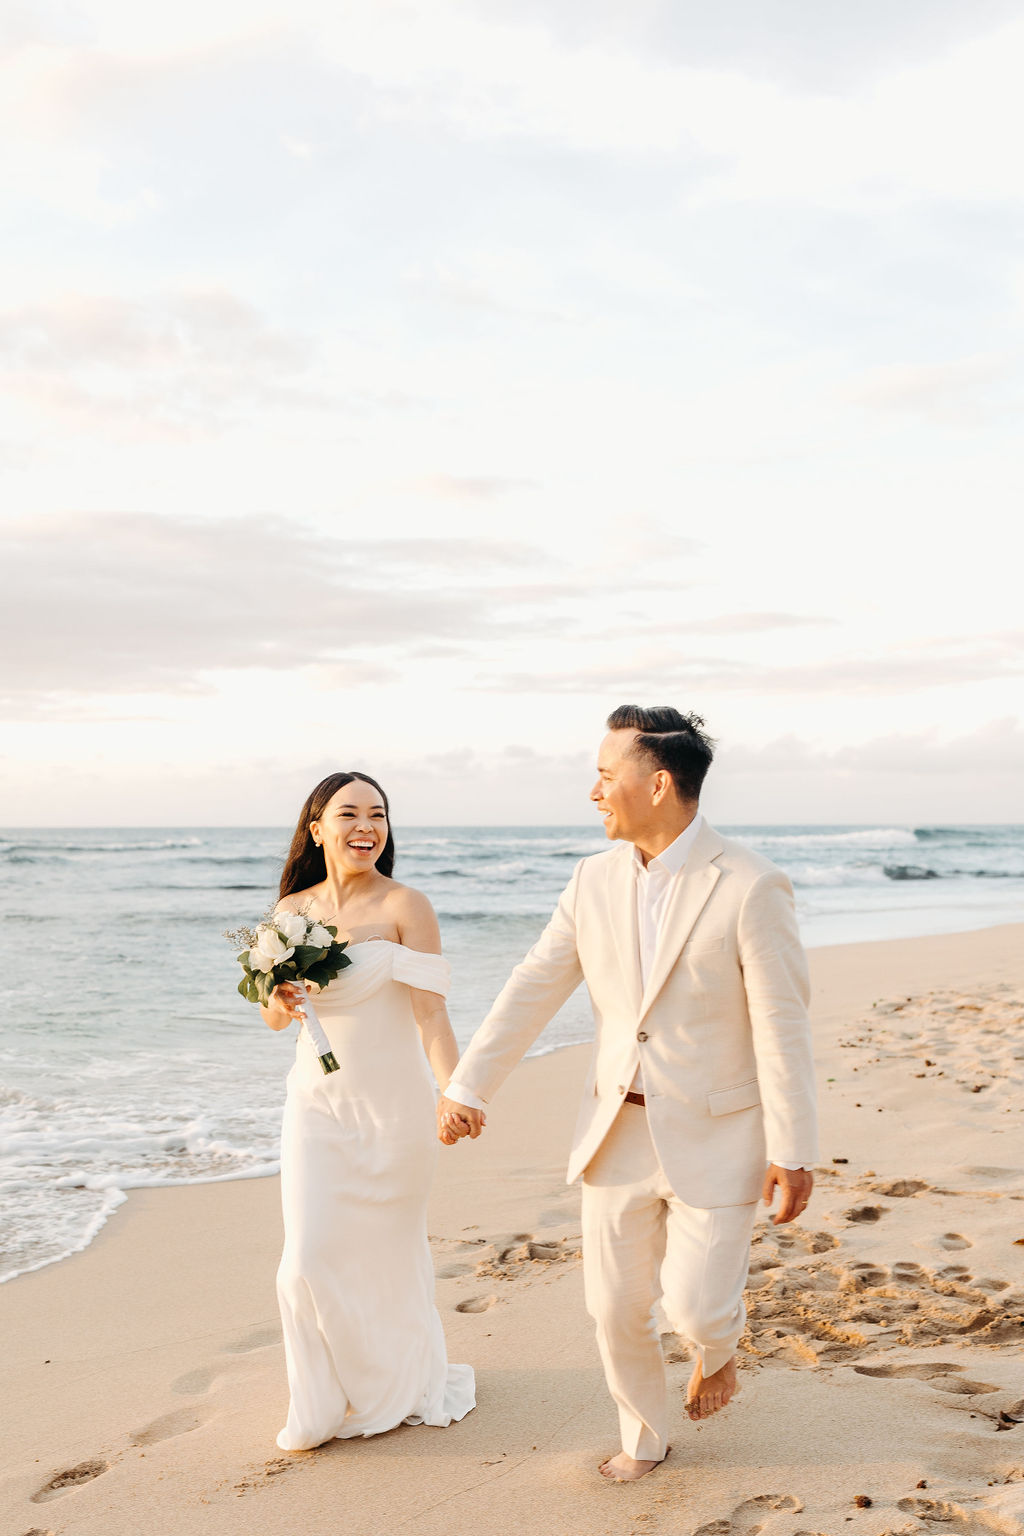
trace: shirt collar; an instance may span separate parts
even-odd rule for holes
[[[675,840],[659,855],[650,859],[645,869],[639,849],[634,845],[633,851],[635,866],[638,871],[648,872],[653,869],[671,876],[678,874],[682,869],[703,822],[702,814],[698,811],[693,820]]]

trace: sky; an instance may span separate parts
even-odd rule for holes
[[[221,0],[141,7],[137,0],[7,0],[0,14],[0,631],[0,825],[286,825],[324,773],[361,767],[382,780],[405,823],[582,823],[596,819],[587,799],[605,716],[619,703],[671,704],[700,713],[719,746],[704,805],[718,823],[1024,821],[1024,658],[1021,415],[1024,329],[1024,20],[1011,0],[535,0]]]

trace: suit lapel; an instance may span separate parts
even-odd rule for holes
[[[633,845],[622,845],[621,856],[609,861],[609,926],[613,934],[630,1009],[638,1014],[641,1005],[642,983],[640,964]]]
[[[682,871],[676,881],[661,925],[653,964],[644,990],[639,1012],[640,1019],[648,1012],[665,983],[695,923],[720,876],[720,871],[712,861],[722,852],[724,845],[716,832],[705,822],[698,833]]]

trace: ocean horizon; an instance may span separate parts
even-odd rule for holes
[[[0,1192],[6,1217],[0,1243],[0,1280],[42,1266],[85,1247],[130,1188],[266,1175],[276,1172],[284,1080],[293,1056],[294,1031],[275,1036],[236,992],[240,972],[223,931],[258,920],[273,901],[291,829],[223,826],[50,828],[0,830],[0,908],[8,933],[42,936],[29,981],[9,969],[0,984],[5,1017],[0,1062]],[[958,931],[1024,919],[1024,826],[995,823],[945,826],[767,824],[718,828],[779,863],[793,881],[804,940],[810,946]],[[436,907],[453,976],[449,1008],[459,1044],[465,1045],[512,968],[541,931],[577,860],[608,847],[601,825],[396,827],[397,877],[427,892]],[[531,1054],[540,1054],[591,1038],[585,989],[581,988],[552,1021]]]

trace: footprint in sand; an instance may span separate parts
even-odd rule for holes
[[[564,1260],[580,1259],[580,1234],[563,1237],[543,1238],[530,1233],[520,1233],[493,1239],[486,1251],[480,1256],[475,1268],[478,1277],[505,1280],[514,1279],[527,1272],[537,1263],[555,1263]]]
[[[108,1471],[111,1463],[101,1459],[93,1459],[82,1462],[71,1468],[57,1473],[40,1489],[31,1498],[31,1502],[43,1502],[60,1497],[73,1488],[88,1482]]]
[[[245,1353],[280,1343],[282,1339],[282,1332],[280,1326],[264,1325],[252,1329],[239,1339],[223,1346],[223,1353]]]
[[[998,1386],[974,1380],[951,1377],[934,1381],[929,1381],[928,1385],[937,1391],[959,1395],[978,1396],[1001,1390]]]
[[[948,1501],[932,1500],[916,1497],[908,1497],[898,1501],[896,1506],[901,1512],[915,1516],[920,1520],[941,1525],[952,1532],[965,1533],[975,1530],[975,1523],[971,1515],[959,1505]]]
[[[874,1287],[884,1284],[888,1277],[888,1271],[883,1267],[867,1261],[850,1264],[848,1273],[856,1285],[861,1288]]]
[[[473,1314],[485,1312],[497,1303],[497,1295],[492,1295],[468,1298],[456,1304],[455,1308],[456,1312]]]
[[[978,1396],[1001,1390],[997,1385],[964,1378],[959,1374],[964,1367],[947,1362],[922,1362],[908,1365],[853,1366],[854,1373],[881,1379],[909,1379],[922,1381],[935,1391],[958,1396]]]
[[[876,1223],[889,1208],[882,1206],[864,1205],[849,1209],[843,1214],[846,1220],[856,1223]]]
[[[871,1377],[886,1379],[915,1379],[929,1381],[936,1377],[946,1377],[959,1374],[964,1367],[948,1362],[922,1362],[903,1365],[884,1364],[876,1366],[853,1366],[855,1373]]]
[[[899,1179],[886,1184],[873,1186],[875,1192],[886,1197],[897,1198],[909,1198],[929,1188],[928,1184],[920,1180]]]
[[[130,1443],[137,1447],[153,1445],[194,1431],[209,1417],[210,1410],[205,1409],[201,1412],[191,1408],[183,1408],[160,1416],[130,1435]]]
[[[171,1384],[171,1391],[183,1395],[195,1395],[204,1394],[210,1390],[216,1377],[215,1372],[207,1368],[197,1368],[175,1379]]]
[[[38,1527],[33,1527],[32,1529],[24,1533],[23,1536],[56,1536],[52,1530]]]
[[[774,1239],[784,1251],[798,1246],[807,1254],[818,1254],[830,1251],[839,1246],[839,1239],[827,1232],[807,1232],[800,1229],[790,1229],[772,1233]]]
[[[961,1250],[974,1246],[971,1240],[958,1233],[945,1233],[937,1240],[940,1247],[949,1250]]]
[[[694,1531],[691,1536],[756,1536],[762,1529],[766,1519],[776,1512],[798,1513],[804,1509],[803,1503],[795,1495],[764,1494],[745,1500],[736,1507],[729,1518],[720,1518],[707,1523]]]

